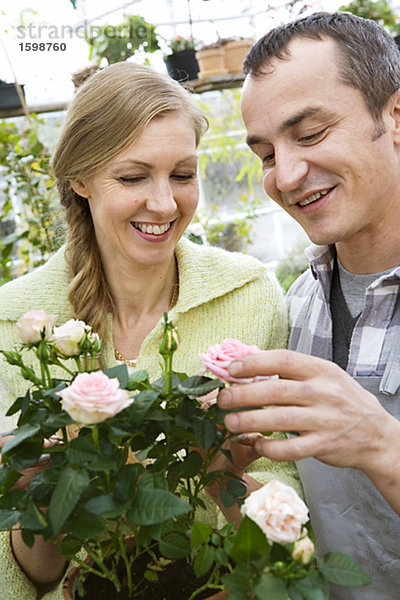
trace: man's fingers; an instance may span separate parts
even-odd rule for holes
[[[230,387],[225,388],[218,394],[218,404],[223,409],[233,409],[243,407],[261,407],[269,405],[296,405],[303,406],[311,404],[317,393],[309,383],[300,381],[273,378],[268,380],[254,382],[247,384],[236,384]]]
[[[319,435],[315,433],[310,433],[299,437],[295,437],[283,440],[272,439],[267,437],[257,440],[256,445],[256,449],[259,454],[275,461],[297,461],[307,457],[314,456],[321,444],[321,439]]]
[[[303,409],[298,407],[276,407],[269,409],[261,409],[230,413],[225,416],[225,425],[230,432],[241,434],[239,433],[260,432],[266,434],[278,431],[284,432],[289,431],[306,431],[309,429],[307,412]]]
[[[322,359],[305,354],[288,350],[281,349],[265,351],[243,357],[236,361],[232,362],[228,369],[231,375],[238,378],[244,377],[269,376],[278,375],[282,378],[303,380],[317,374],[321,368],[323,363],[326,367],[327,362]]]

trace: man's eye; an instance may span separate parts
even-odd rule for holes
[[[262,162],[263,166],[269,166],[274,164],[275,159],[275,155],[274,153],[270,153],[262,158]]]
[[[324,128],[323,130],[304,136],[303,136],[299,138],[299,142],[304,143],[311,143],[315,141],[317,141],[322,137],[326,130]]]

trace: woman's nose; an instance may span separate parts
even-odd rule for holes
[[[177,208],[177,204],[174,197],[173,189],[169,183],[161,183],[154,186],[152,191],[146,202],[146,208],[150,211],[169,217],[173,216]]]

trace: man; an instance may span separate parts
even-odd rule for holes
[[[312,268],[297,280],[288,294],[291,328],[289,351],[276,350],[257,354],[231,364],[230,372],[239,377],[279,374],[279,378],[231,387],[220,394],[219,403],[222,408],[250,408],[226,416],[226,427],[234,433],[284,431],[298,433],[285,440],[260,439],[256,451],[274,460],[297,460],[320,554],[339,549],[351,555],[367,571],[374,582],[365,588],[332,588],[332,599],[397,600],[400,596],[400,311],[399,293],[400,267],[400,54],[390,36],[374,23],[345,13],[318,13],[271,31],[254,45],[244,63],[247,76],[243,87],[242,110],[250,147],[262,160],[265,192],[301,224],[314,244],[309,253]]]

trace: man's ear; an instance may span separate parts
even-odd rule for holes
[[[393,126],[393,139],[396,144],[400,144],[400,90],[397,90],[393,95],[390,101],[390,116],[392,120]]]
[[[79,180],[70,180],[70,183],[73,190],[80,196],[84,198],[90,198],[90,193],[89,188],[87,184]]]

